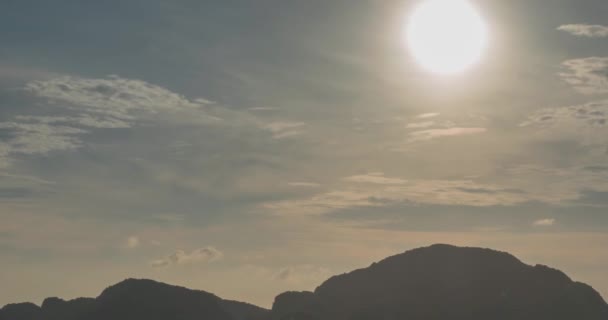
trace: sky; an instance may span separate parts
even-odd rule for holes
[[[608,25],[607,0],[473,0],[488,26],[489,42],[481,61],[463,73],[442,77],[419,67],[404,42],[404,26],[418,0],[283,0],[162,1],[158,0],[58,1],[3,0],[0,19],[0,305],[24,301],[40,302],[46,297],[96,296],[106,287],[127,278],[151,278],[269,307],[277,294],[287,290],[312,290],[327,278],[407,250],[436,243],[488,247],[511,252],[527,263],[550,265],[608,295]]]

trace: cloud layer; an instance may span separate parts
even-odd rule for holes
[[[93,79],[66,76],[47,80],[29,82],[24,91],[42,100],[43,107],[30,114],[15,115],[10,121],[0,122],[0,164],[6,167],[12,160],[12,156],[25,155],[46,155],[52,152],[77,149],[83,145],[83,139],[94,130],[127,129],[160,118],[167,122],[176,121],[201,124],[218,121],[218,117],[209,115],[204,108],[212,103],[202,99],[191,100],[158,86],[137,80],[126,79],[114,76],[103,79]]]
[[[415,179],[411,180],[394,177],[388,177],[381,173],[376,172],[343,178],[346,183],[336,187],[331,191],[320,193],[305,199],[272,202],[264,204],[264,209],[269,210],[280,216],[323,215],[342,210],[361,207],[375,208],[400,204],[423,205],[463,206],[481,207],[517,205],[532,201],[554,201],[549,197],[545,198],[542,194],[528,193],[518,189],[501,187],[496,185],[485,184],[469,180],[425,180]]]

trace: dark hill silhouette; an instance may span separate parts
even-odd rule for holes
[[[588,286],[571,280],[562,272],[543,266],[528,266],[509,254],[486,249],[457,247],[445,245],[437,245],[418,249],[388,258],[367,268],[333,277],[317,288],[314,293],[290,293],[278,296],[273,306],[273,319],[376,320],[382,319],[471,320],[556,320],[567,319],[608,320],[608,306],[597,292]]]
[[[313,292],[286,292],[276,297],[272,311],[241,302],[224,300],[210,293],[173,286],[149,280],[129,279],[108,288],[97,298],[83,298],[67,301],[56,298],[47,298],[40,307],[30,303],[8,305],[0,310],[0,320],[199,320],[391,320],[395,319],[458,320],[608,320],[608,306],[597,292],[587,285],[573,281],[560,271],[542,265],[528,266],[507,253],[477,248],[462,248],[445,245],[436,245],[406,252],[373,264],[369,267],[330,278]]]
[[[104,290],[100,296],[94,299],[81,298],[69,301],[65,301],[58,298],[49,298],[44,301],[41,307],[31,304],[8,305],[0,311],[0,320],[141,320],[166,320],[170,319],[179,320],[257,320],[266,318],[269,311],[249,304],[233,301],[224,300],[210,293],[165,284],[149,280],[128,279]]]
[[[2,309],[0,311],[0,320],[38,320],[42,318],[41,308],[36,305],[32,303],[22,303],[18,304],[11,304],[7,305]]]

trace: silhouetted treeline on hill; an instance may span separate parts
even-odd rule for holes
[[[366,268],[330,278],[313,292],[287,292],[277,296],[271,311],[245,303],[224,300],[210,293],[168,285],[148,280],[127,280],[108,288],[97,298],[84,298],[68,301],[55,298],[46,299],[40,307],[30,303],[8,305],[0,310],[0,320],[220,320],[401,320],[406,319],[449,320],[608,320],[608,305],[594,289],[585,284],[574,282],[563,273],[545,266],[528,266],[507,253],[477,248],[462,248],[445,245],[437,245],[413,250],[385,259]]]

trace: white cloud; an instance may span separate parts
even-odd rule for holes
[[[129,238],[128,236],[126,243],[126,247],[130,249],[134,249],[140,246],[140,239],[136,236],[130,236]]]
[[[65,76],[49,80],[29,82],[25,87],[26,91],[30,92],[39,97],[46,98],[51,102],[65,104],[65,107],[73,108],[81,112],[85,111],[91,113],[119,119],[132,121],[141,116],[162,113],[171,113],[188,110],[199,110],[212,103],[203,99],[190,99],[161,87],[139,80],[126,79],[116,76],[111,76],[107,78],[85,78]]]
[[[150,262],[153,267],[167,267],[173,265],[181,265],[203,263],[211,263],[222,259],[224,255],[222,252],[213,247],[210,246],[208,247],[196,249],[190,252],[187,252],[183,250],[178,250],[174,253],[164,258]]]
[[[274,139],[281,139],[291,137],[302,134],[304,132],[303,127],[307,125],[302,122],[297,122],[281,121],[279,122],[273,122],[265,125],[264,127],[266,130],[271,132]]]
[[[575,59],[566,61],[561,64],[566,71],[559,74],[563,80],[574,87],[575,89],[584,94],[600,94],[608,92],[608,57],[589,57],[591,58]]]
[[[440,115],[440,113],[424,113],[426,114],[421,114],[417,116],[416,117],[416,118],[421,119],[427,119],[436,117]]]
[[[7,156],[11,154],[25,154],[29,155],[36,154],[47,154],[50,152],[58,150],[67,150],[74,149],[80,146],[80,141],[77,136],[88,132],[83,129],[60,125],[53,125],[42,123],[10,122],[1,122],[0,128],[10,132],[10,136],[3,144],[1,152]]]
[[[251,116],[244,112],[233,111],[204,99],[190,99],[161,87],[139,80],[127,79],[114,76],[99,79],[64,76],[47,80],[33,81],[26,84],[23,90],[42,100],[39,108],[33,109],[27,114],[16,115],[12,118],[0,123],[0,144],[0,167],[8,167],[17,155],[47,155],[52,152],[77,149],[85,144],[86,136],[100,130],[123,129],[154,125],[172,126],[205,125],[250,127],[260,131],[262,126]],[[269,127],[275,137],[279,138],[296,134],[299,126],[292,124],[278,123]]]
[[[593,38],[601,38],[608,37],[608,26],[599,25],[577,24],[570,24],[568,25],[563,25],[557,28],[558,30],[570,33],[571,34],[577,36]]]
[[[288,185],[292,187],[298,187],[309,188],[313,188],[320,187],[320,185],[319,183],[307,182],[289,182]]]
[[[537,227],[549,227],[555,225],[556,221],[555,219],[549,218],[547,219],[541,219],[534,222],[533,225]]]
[[[488,130],[485,128],[475,128],[477,127],[468,128],[454,127],[452,128],[423,130],[411,132],[409,135],[409,142],[426,141],[438,138],[449,137],[478,134],[486,132]]]
[[[362,175],[357,175],[349,177],[344,178],[344,180],[351,182],[361,183],[365,183],[391,185],[397,185],[404,184],[408,181],[402,179],[396,178],[386,177],[384,173],[380,172],[374,172]]]

